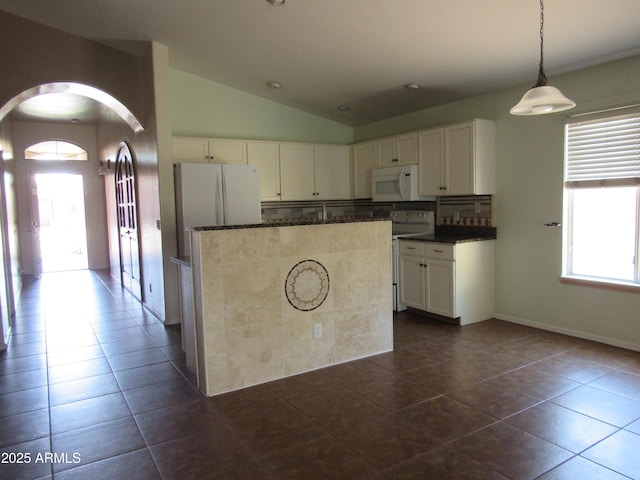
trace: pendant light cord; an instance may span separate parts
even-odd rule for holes
[[[547,83],[547,79],[544,71],[543,62],[543,54],[544,32],[544,7],[543,0],[540,0],[540,59],[538,76],[537,83],[533,86],[536,87],[545,86]]]

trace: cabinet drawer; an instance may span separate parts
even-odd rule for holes
[[[424,256],[429,258],[433,258],[447,260],[454,260],[454,245],[440,244],[428,243],[424,243]]]
[[[425,243],[421,242],[415,242],[399,241],[399,253],[402,255],[408,255],[424,257],[425,255]]]

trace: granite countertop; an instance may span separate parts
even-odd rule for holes
[[[373,217],[335,217],[324,220],[318,219],[287,219],[280,221],[276,221],[264,222],[259,224],[237,225],[204,226],[194,227],[185,228],[190,231],[205,231],[218,230],[239,229],[262,228],[294,226],[315,225],[349,223],[369,222],[376,221],[391,221],[387,218]]]
[[[453,244],[497,239],[497,231],[496,227],[477,227],[437,226],[434,234],[427,234],[414,236],[410,236],[403,238],[407,240],[438,243]]]

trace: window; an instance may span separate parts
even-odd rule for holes
[[[638,264],[640,236],[640,110],[617,114],[584,116],[567,124],[565,134],[565,197],[564,276],[624,284],[640,285],[640,274]]]
[[[76,145],[68,142],[56,140],[50,140],[37,143],[30,146],[25,149],[25,159],[40,160],[56,160],[60,161],[71,160],[88,160],[87,151]]]

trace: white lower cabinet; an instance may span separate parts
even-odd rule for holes
[[[459,243],[455,245],[406,240],[400,240],[399,245],[400,292],[401,302],[409,307],[456,320],[462,325],[489,319],[494,315],[495,307],[495,240]]]

